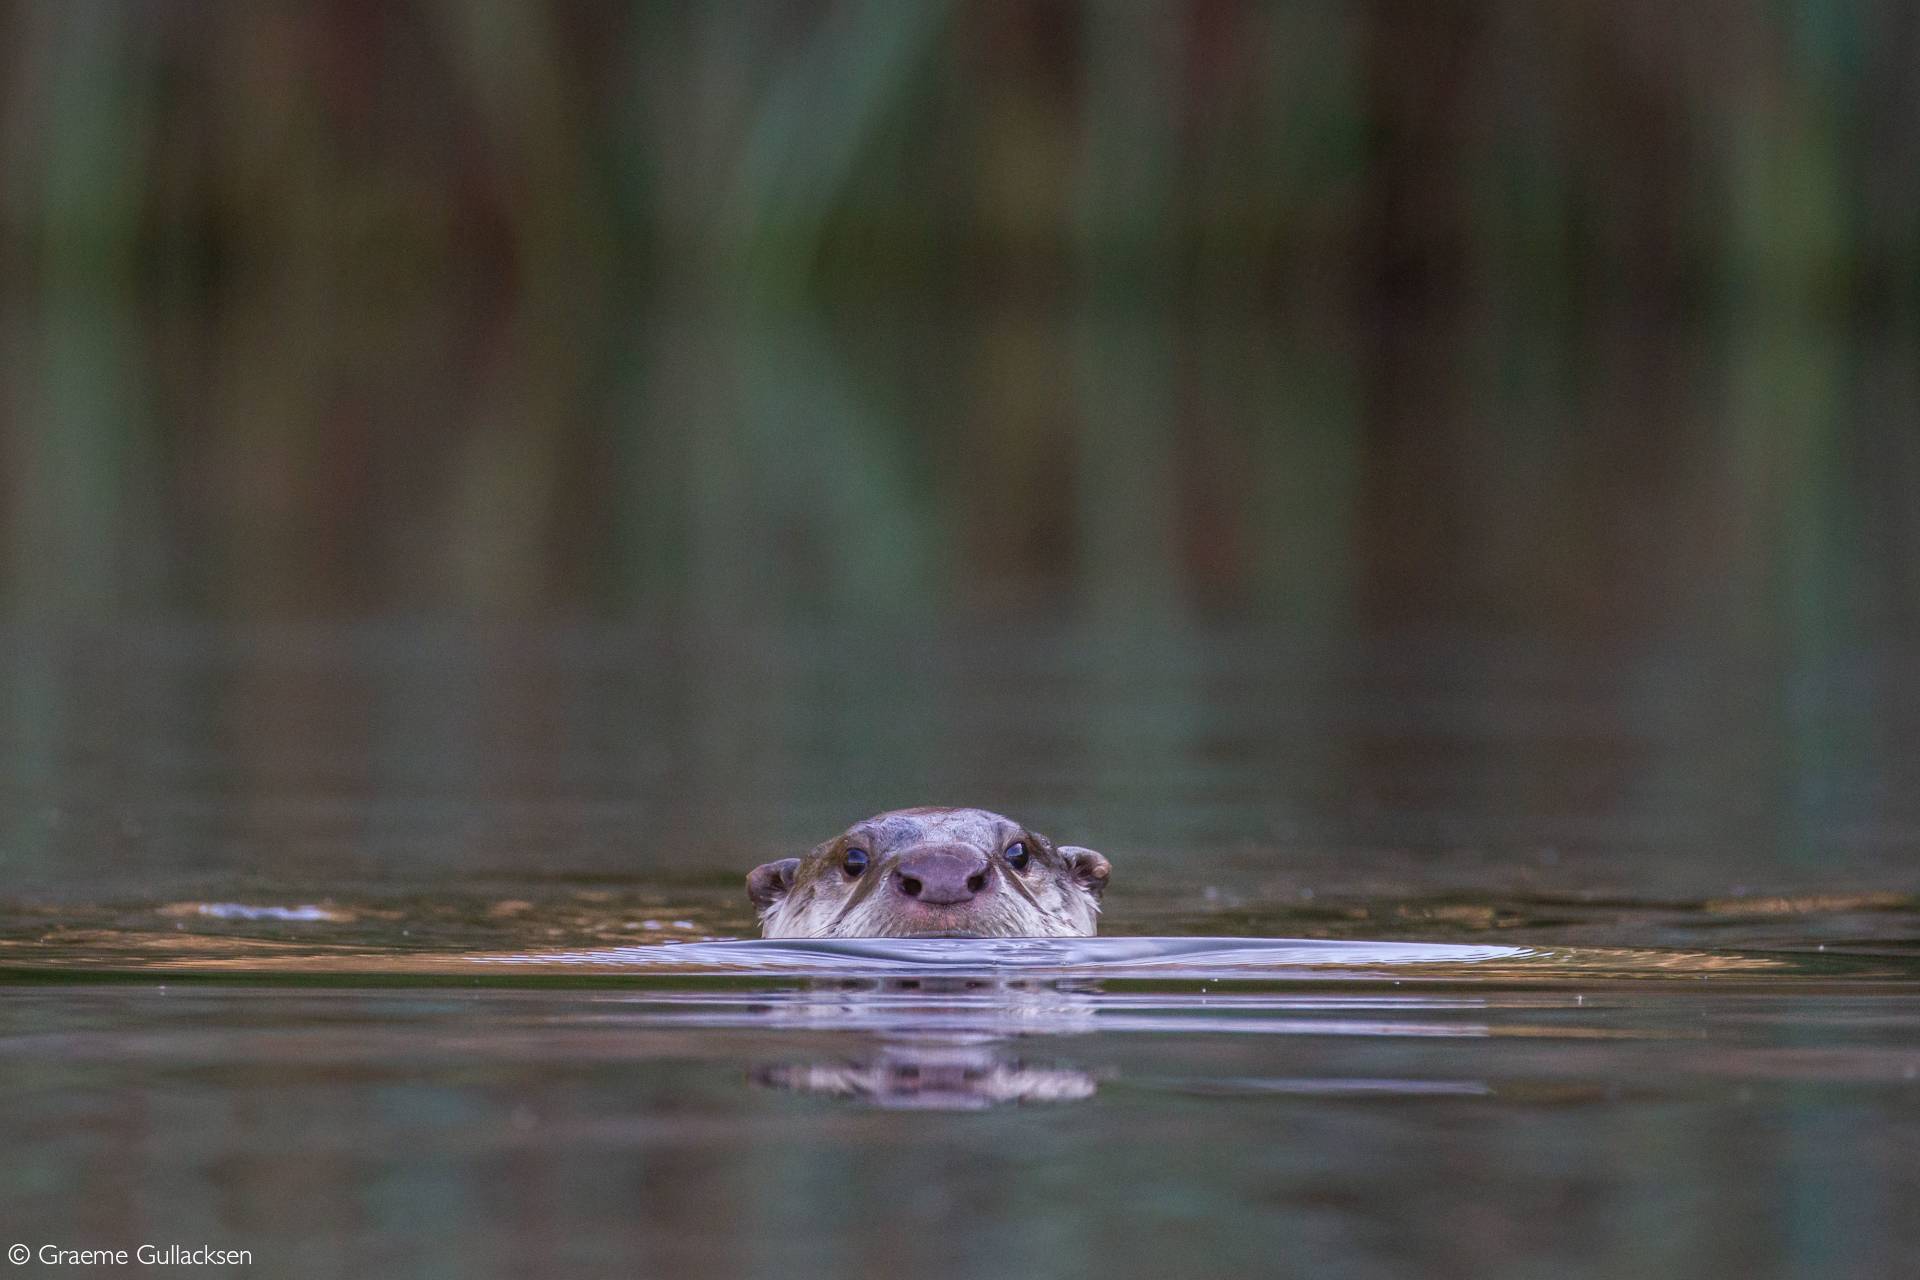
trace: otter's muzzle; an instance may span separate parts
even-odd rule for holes
[[[910,852],[900,858],[893,870],[891,880],[894,891],[927,906],[952,906],[970,901],[988,888],[992,878],[992,867],[987,857],[976,849],[940,847]]]

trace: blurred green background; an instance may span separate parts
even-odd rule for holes
[[[1910,504],[1911,326],[1920,305],[1920,20],[1906,3],[1395,3],[141,4],[0,2],[0,376],[5,390],[4,597],[13,606],[302,614],[424,609],[830,613],[974,605],[1281,612],[1349,605],[1501,607],[1586,625],[1657,580],[1911,599],[1913,573],[1862,566],[1849,519]],[[1871,539],[1909,544],[1912,522],[1889,515]]]
[[[44,873],[241,865],[737,866],[892,804],[968,798],[1156,852],[1170,873],[1207,848],[1225,880],[1322,859],[1336,873],[1400,851],[1479,851],[1502,867],[1584,843],[1588,858],[1552,873],[1591,888],[1615,870],[1714,891],[1796,870],[1907,884],[1920,801],[1904,741],[1920,730],[1915,650],[1920,494],[1920,9],[1898,2],[1508,3],[165,3],[0,0],[0,603],[4,604],[7,857]]]
[[[645,918],[750,934],[741,873],[895,805],[985,804],[1112,856],[1104,931],[1749,948],[1851,946],[1910,961],[1920,910],[1920,6],[1889,0],[1468,0],[507,3],[494,0],[0,0],[0,940],[38,965],[216,952],[219,931],[399,953],[577,946]],[[1100,1073],[1093,1110],[867,1114],[747,1090],[748,1061],[890,1032],[885,1020],[721,1031],[684,1006],[394,993],[47,988],[3,1005],[6,1239],[123,1248],[145,1239],[255,1247],[269,1272],[457,1274],[650,1259],[683,1272],[1163,1273],[1197,1257],[1325,1276],[1889,1274],[1913,1254],[1910,1008],[1787,981],[1773,1003],[1648,982],[1510,1021],[1470,980],[1402,1022],[1379,994],[1306,993],[1269,1035],[1206,993],[1189,1032],[1116,1038],[1020,1013],[1021,1051]],[[358,924],[209,923],[194,901],[335,905]],[[1323,1096],[1316,1080],[1493,1082],[1484,1096]]]

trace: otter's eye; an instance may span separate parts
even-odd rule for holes
[[[856,878],[865,870],[869,862],[869,856],[867,852],[857,847],[851,847],[844,853],[843,868],[849,877]]]
[[[1023,842],[1015,842],[1007,847],[1003,855],[1011,867],[1017,871],[1024,871],[1029,863],[1030,857],[1027,849]]]

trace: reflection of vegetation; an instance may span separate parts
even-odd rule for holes
[[[1817,317],[1846,300],[1912,311],[1916,113],[1891,3],[1684,7],[1656,26],[1604,5],[958,5],[931,1],[817,6],[231,5],[200,11],[41,2],[0,7],[10,84],[0,260],[33,286],[3,353],[12,391],[10,596],[93,604],[161,599],[301,610],[397,601],[513,609],[573,598],[607,608],[671,599],[712,615],[776,600],[805,611],[949,599],[1084,603],[1133,618],[1215,603],[1333,620],[1355,605],[1353,572],[1383,437],[1448,429],[1415,419],[1464,412],[1500,428],[1499,447],[1456,460],[1470,491],[1458,535],[1500,578],[1565,592],[1571,555],[1606,534],[1554,481],[1581,463],[1556,421],[1592,361],[1574,319],[1690,307]],[[1378,304],[1439,302],[1489,339],[1458,354],[1487,365],[1484,382],[1447,376],[1441,403],[1378,384],[1409,370],[1356,364]],[[1834,400],[1791,411],[1741,377],[1730,410],[1778,445],[1731,444],[1745,486],[1761,457],[1833,457]],[[1732,344],[1782,372],[1820,343],[1743,336],[1817,328],[1743,321]],[[1393,492],[1386,536],[1425,543],[1448,516]],[[884,299],[885,319],[854,323],[810,315],[801,299]],[[1817,581],[1807,536],[1775,531],[1760,541]],[[167,322],[141,346],[138,313],[115,298],[164,300]],[[1839,509],[1825,501],[1782,508],[1801,523]],[[1145,318],[1174,297],[1183,320]]]
[[[1726,890],[1786,873],[1912,883],[1911,688],[1871,641],[1908,635],[1914,603],[1920,124],[1914,7],[1900,0],[1254,2],[184,3],[0,0],[0,603],[12,611],[201,609],[221,616],[458,611],[623,616],[612,627],[468,628],[414,620],[302,630],[0,626],[0,862],[8,894],[181,877],[449,882],[494,868],[645,877],[697,867],[739,912],[737,869],[895,803],[983,802],[1114,847],[1120,920],[1185,894],[1196,929],[1504,934],[1514,912],[1450,901],[1388,921],[1327,891],[1396,856],[1431,881]],[[1655,1275],[1777,1242],[1737,1217],[1702,1215],[1647,1168],[1698,1156],[1791,1173],[1762,1219],[1882,1204],[1889,1179],[1845,1125],[1755,1150],[1749,1109],[1686,1128],[1658,1108],[1588,1144],[1377,1142],[1354,1111],[1246,1109],[1259,1158],[1195,1199],[1192,1160],[1225,1169],[1200,1129],[1168,1144],[1136,1113],[1083,1151],[1033,1122],[945,1144],[937,1171],[1009,1204],[1108,1205],[1013,1173],[1083,1166],[1131,1195],[1110,1212],[1024,1213],[973,1271],[1126,1249],[1136,1271],[1178,1272],[1207,1226],[1243,1272],[1328,1257],[1328,1205],[1375,1240],[1385,1204],[1416,1229],[1378,1270],[1490,1271],[1471,1249],[1598,1204]],[[801,1229],[926,1188],[925,1144],[761,1144],[688,1103],[714,1084],[618,1071],[606,1143],[639,1163],[596,1171],[573,1148],[511,1175],[463,1156],[381,1189],[399,1206],[513,1187],[528,1242],[552,1244],[555,1203],[645,1222],[653,1270],[857,1270],[874,1256],[791,1248]],[[134,1052],[141,1080],[97,1122],[49,1110],[72,1133],[118,1135],[97,1159],[65,1138],[19,1166],[43,1187],[127,1186],[125,1130],[187,1111]],[[342,1204],[325,1160],[264,1128],[206,1168],[295,1204]],[[393,1105],[471,1135],[508,1132],[546,1096],[508,1077],[497,1110],[404,1084]],[[1596,978],[1642,978],[1651,953],[1588,951],[1475,974],[1531,982],[1549,961]],[[1676,983],[1789,963],[1706,951],[1654,955]],[[759,1233],[707,1233],[689,1259],[655,1247],[735,1202],[758,1214]],[[167,933],[160,946],[259,977],[258,947]],[[1901,896],[1811,902],[1868,918],[1836,937],[1893,937]],[[1689,914],[1781,918],[1784,943],[1809,937],[1796,899],[1764,898]],[[901,1063],[784,1081],[899,1094]],[[1499,1208],[1463,1170],[1505,1168],[1542,1197]],[[296,1152],[320,1199],[257,1172],[271,1152]],[[248,1126],[312,1113],[313,1090],[244,1109]],[[689,1135],[749,1154],[684,1178]],[[347,1145],[387,1150],[391,1116],[353,1113]],[[131,1147],[218,1155],[200,1107],[192,1141]],[[990,1067],[982,1079],[1011,1096],[1036,1078]],[[1866,1259],[1886,1232],[1834,1230]],[[1375,1196],[1362,1173],[1412,1168]]]
[[[1678,6],[1655,25],[1631,7],[1521,4],[330,5],[181,8],[0,0],[0,393],[6,409],[3,601],[11,607],[204,609],[224,616],[436,610],[675,616],[716,630],[769,620],[826,626],[782,651],[812,665],[814,683],[751,653],[665,666],[631,690],[620,746],[654,782],[680,763],[638,725],[667,704],[688,761],[671,788],[689,812],[723,809],[744,776],[829,811],[794,824],[832,829],[860,789],[864,809],[959,782],[1047,805],[1129,805],[1181,837],[1196,792],[1225,831],[1269,835],[1352,810],[1357,778],[1379,811],[1403,816],[1382,838],[1424,846],[1462,843],[1418,816],[1428,792],[1505,816],[1502,839],[1567,828],[1567,805],[1652,809],[1666,829],[1804,845],[1896,788],[1891,720],[1845,669],[1865,640],[1918,599],[1911,508],[1917,110],[1904,5]],[[1512,717],[1405,712],[1392,726],[1351,724],[1357,678],[1394,680],[1393,627],[1417,619],[1473,617],[1596,648],[1625,670],[1610,757],[1581,767],[1537,749],[1555,721],[1550,679],[1493,649],[1428,650],[1421,685]],[[378,673],[383,769],[463,779],[486,761],[471,704],[413,674]],[[11,666],[10,772],[39,792],[72,687],[55,645]],[[1072,617],[986,664],[925,657],[928,621],[949,612]],[[1194,619],[1215,614],[1286,624],[1220,656]],[[1004,745],[1009,765],[960,760],[922,726]],[[1732,821],[1727,798],[1757,784],[1794,806]],[[1443,767],[1408,744],[1455,734]],[[982,681],[1041,649],[997,696]]]
[[[193,289],[240,278],[368,289],[503,277],[562,297],[627,278],[728,280],[747,288],[1032,285],[1071,270],[1120,295],[1184,282],[1224,296],[1269,297],[1277,285],[1331,295],[1376,276],[1392,290],[1529,290],[1543,297],[1711,296],[1772,288],[1914,300],[1917,106],[1904,57],[1912,15],[1898,0],[1682,6],[1653,23],[1631,6],[1460,4],[958,5],[860,0],[812,6],[226,5],[204,10],[22,0],[0,7],[11,141],[0,245],[15,264]]]

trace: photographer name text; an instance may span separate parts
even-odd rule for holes
[[[101,1267],[106,1266],[248,1266],[254,1261],[250,1250],[174,1244],[143,1244],[131,1249],[74,1248],[56,1244],[29,1245],[16,1243],[8,1247],[8,1261],[17,1266],[35,1262],[47,1266]]]

